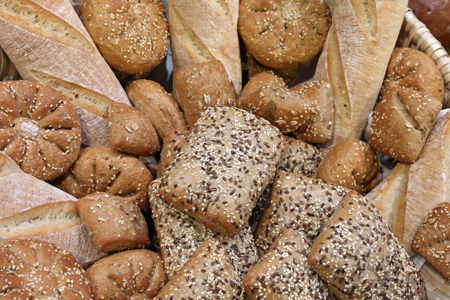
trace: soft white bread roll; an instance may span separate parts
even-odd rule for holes
[[[324,48],[319,60],[313,80],[325,80],[330,82],[334,92],[335,126],[332,139],[324,145],[327,150],[343,139],[350,138],[357,139],[361,137],[366,123],[375,104],[384,78],[387,66],[401,27],[408,0],[393,1],[389,0],[335,0],[332,22]]]
[[[0,200],[0,239],[11,238],[31,238],[50,242],[72,253],[80,263],[86,267],[106,254],[98,251],[81,222],[76,206],[76,198],[58,189],[47,183],[21,171],[19,167],[8,157],[0,151]]]
[[[202,0],[193,1],[189,0],[170,0],[168,6],[168,17],[170,33],[173,64],[173,74],[187,67],[217,59],[221,61],[224,66],[233,85],[236,96],[240,95],[242,88],[242,79],[240,53],[237,25],[238,20],[239,0],[226,0],[222,1]]]
[[[31,0],[0,0],[0,45],[14,64],[23,79],[51,86],[63,94],[76,106],[82,125],[82,142],[87,145],[108,145],[108,124],[107,120],[109,104],[114,101],[130,104],[126,94],[116,77],[99,52],[69,1]]]

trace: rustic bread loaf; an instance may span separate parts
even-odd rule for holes
[[[316,178],[324,180],[330,183],[337,184],[364,194],[368,192],[372,189],[380,182],[382,178],[380,170],[381,165],[380,160],[375,151],[366,143],[360,140],[348,139],[337,144],[325,155],[316,172]]]
[[[183,69],[175,73],[173,78],[174,86],[174,95],[176,95],[183,111],[190,129],[192,129],[195,123],[203,112],[209,107],[216,105],[225,106],[235,106],[235,97],[232,85],[223,64],[218,60],[213,60],[207,62],[194,65]]]
[[[240,53],[239,40],[237,28],[239,5],[239,0],[225,0],[220,2],[209,0],[200,0],[196,1],[184,0],[172,0],[168,2],[168,17],[170,33],[173,67],[173,75],[182,69],[213,60],[219,60],[223,65],[233,86],[235,97],[240,95],[242,88],[242,77]]]
[[[176,155],[182,147],[184,143],[189,132],[187,131],[172,131],[167,134],[163,140],[163,146],[160,155],[160,160],[158,166],[157,174],[157,178],[160,178],[167,169],[172,163],[175,159]]]
[[[265,208],[255,234],[255,241],[261,256],[267,252],[284,228],[290,228],[304,233],[307,238],[312,239],[318,234],[348,190],[336,185],[328,184],[319,179],[309,178],[299,174],[280,171],[275,177],[268,201]]]
[[[163,200],[194,217],[211,229],[228,236],[235,236],[244,226],[250,217],[255,203],[271,180],[279,166],[285,151],[285,141],[279,130],[266,121],[238,108],[223,106],[215,106],[207,109],[191,131],[179,152],[174,162],[162,176],[159,191]]]
[[[87,147],[81,151],[80,155],[68,172],[58,179],[55,183],[57,187],[79,199],[89,194],[96,192],[105,192],[133,200],[143,210],[148,210],[148,197],[147,193],[148,185],[152,181],[152,176],[150,172],[140,160],[134,156],[125,154],[107,146]]]
[[[117,1],[107,0],[100,1],[84,0],[81,6],[81,18],[83,23],[102,55],[111,67],[121,72],[141,77],[146,75],[163,60],[167,53],[169,32],[168,23],[165,16],[166,14],[163,2],[159,0],[134,1],[130,0]]]
[[[380,95],[380,100],[375,106],[369,132],[369,143],[376,151],[404,162],[414,162],[419,156],[421,151],[442,107],[444,96],[444,82],[439,69],[432,59],[426,54],[418,50],[407,48],[396,48],[393,52],[388,66],[385,80]]]
[[[126,90],[128,96],[133,105],[146,114],[151,121],[161,139],[165,138],[166,134],[172,131],[188,131],[188,126],[186,120],[176,100],[168,93],[164,89],[160,84],[151,80],[142,79],[136,80],[127,83]]]
[[[193,218],[162,200],[158,192],[160,181],[158,178],[152,182],[149,188],[149,200],[151,208],[152,216],[157,234],[167,276],[170,279],[174,277],[205,240],[209,238],[214,238],[221,243],[229,256],[234,267],[239,274],[240,283],[248,270],[258,259],[258,253],[254,242],[253,235],[248,224],[236,235],[231,238],[215,232]]]
[[[320,53],[324,44],[330,24],[331,18],[326,1],[322,0],[294,1],[286,1],[280,2],[272,0],[267,1],[259,0],[244,0],[239,2],[239,13],[238,30],[247,50],[257,61],[266,66],[278,69],[290,67],[308,62]]]
[[[418,273],[408,254],[398,241],[373,205],[361,195],[355,192],[349,192],[342,200],[318,237],[314,240],[308,260],[309,264],[328,285],[338,299],[427,299],[424,282]]]
[[[412,250],[422,256],[429,264],[446,278],[450,280],[450,243],[449,239],[450,233],[450,228],[449,224],[450,220],[450,202],[444,202],[433,208],[415,234],[412,245]]]
[[[196,252],[186,263],[177,275],[168,282],[162,289],[155,299],[167,300],[198,299],[215,299],[234,300],[241,299],[243,293],[243,289],[239,283],[239,276],[234,268],[228,255],[221,244],[213,238],[206,239]]]
[[[7,299],[66,299],[70,300],[91,299],[91,289],[83,267],[76,261],[75,257],[68,252],[50,243],[41,241],[25,240],[8,240],[0,242],[0,269],[2,270],[0,276],[0,297]]]
[[[97,248],[103,252],[121,251],[122,250],[148,247],[150,242],[147,224],[144,216],[137,205],[133,200],[105,193],[93,193],[82,198],[77,201],[77,207],[82,222]]]
[[[114,74],[97,49],[79,17],[68,1],[26,0],[14,0],[12,1],[1,1],[0,5],[2,13],[0,17],[0,45],[14,64],[23,79],[47,85],[57,90],[76,106],[81,121],[82,131],[82,143],[88,145],[108,145],[109,139],[107,118],[109,105],[114,101],[130,104],[125,92]]]
[[[152,299],[156,296],[166,282],[167,279],[164,273],[164,269],[160,255],[149,250],[141,249],[137,249],[119,252],[108,256],[98,261],[85,271],[91,285],[94,299],[133,299],[137,298]]]
[[[0,82],[0,121],[0,149],[17,163],[23,171],[45,181],[50,181],[60,176],[68,170],[80,153],[81,139],[81,127],[79,118],[73,105],[59,92],[45,85],[22,80],[20,81],[6,81]]]
[[[160,146],[158,136],[149,118],[139,110],[131,106],[120,103],[111,103],[109,110],[109,141],[111,146],[123,152],[138,156],[151,156],[160,150]]]
[[[322,147],[327,151],[339,142],[347,138],[356,139],[360,138],[378,97],[389,60],[399,34],[407,5],[407,0],[392,1],[388,0],[364,0],[360,1],[348,0],[335,0],[332,23],[321,55],[317,65],[313,80],[322,80],[329,81],[332,87],[334,96],[334,115],[335,125],[332,138]]]
[[[271,299],[275,300],[282,299],[335,299],[327,287],[319,277],[312,269],[307,262],[308,257],[311,246],[310,240],[303,233],[288,229],[284,229],[264,257],[255,265],[250,269],[243,282],[243,286],[247,294],[252,300],[267,299]]]

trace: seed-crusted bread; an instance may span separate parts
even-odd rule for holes
[[[163,146],[160,154],[160,158],[158,166],[157,174],[156,178],[160,178],[162,175],[172,163],[174,160],[176,155],[181,148],[184,143],[189,132],[187,131],[174,131],[167,133],[163,140]]]
[[[284,229],[264,257],[255,265],[250,269],[243,282],[243,286],[248,296],[253,300],[278,300],[301,299],[335,299],[319,276],[315,273],[307,262],[308,257],[311,246],[310,240],[301,232],[290,229]]]
[[[280,165],[279,170],[289,172],[301,174],[308,177],[314,177],[317,169],[319,165],[323,158],[321,151],[315,146],[300,140],[292,138],[285,136],[286,142],[286,152]]]
[[[234,268],[230,258],[221,244],[213,238],[206,239],[192,257],[186,263],[176,276],[167,283],[156,297],[155,299],[164,300],[201,299],[214,299],[233,300],[242,299],[244,293],[241,285],[239,282],[239,275]]]
[[[348,190],[340,186],[329,184],[321,180],[307,177],[300,174],[279,171],[275,177],[269,198],[255,234],[255,241],[261,256],[266,253],[284,228],[290,228],[299,231],[303,231],[306,237],[311,239],[316,236],[331,216],[338,204],[345,195]]]
[[[194,217],[211,229],[228,236],[234,236],[244,227],[251,215],[252,210],[256,202],[273,177],[280,164],[285,151],[285,141],[280,131],[268,122],[250,113],[234,107],[216,106],[207,109],[191,131],[175,160],[162,177],[159,192],[163,200]]]
[[[266,86],[274,87],[275,86],[281,87],[288,88],[287,84],[283,79],[272,72],[267,71],[263,71],[253,75],[245,85],[240,96],[242,97],[250,94],[254,92],[260,88]]]
[[[240,283],[250,267],[258,261],[259,257],[250,227],[248,224],[236,235],[232,237],[228,237],[215,232],[193,218],[162,200],[158,193],[158,188],[161,180],[157,179],[151,183],[149,190],[149,200],[151,208],[152,216],[157,234],[167,276],[170,279],[174,277],[205,240],[212,237],[221,243],[224,247],[231,260],[233,265],[239,274]]]
[[[361,195],[355,192],[351,192],[346,194],[333,215],[326,224],[324,229],[314,241],[308,261],[312,267],[329,286],[338,299],[427,299],[424,283],[406,251],[396,238],[373,205]]]

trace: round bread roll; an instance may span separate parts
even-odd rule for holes
[[[244,87],[241,94],[241,97],[247,96],[256,91],[260,88],[267,86],[272,87],[277,86],[275,87],[289,88],[283,79],[272,72],[266,71],[261,72],[257,73],[252,77],[250,79]]]
[[[27,81],[6,81],[0,83],[0,149],[18,164],[23,171],[45,181],[50,181],[60,176],[68,170],[80,153],[81,141],[81,131],[80,120],[74,107],[63,95],[54,89],[41,84],[37,84]]]
[[[159,254],[146,249],[137,249],[116,253],[108,256],[98,261],[88,268],[86,272],[92,287],[94,299],[116,299],[120,300],[135,299],[152,299],[156,296],[167,280],[164,271],[162,260]]]
[[[331,15],[325,0],[289,0],[285,1],[265,0],[241,0],[239,10],[238,31],[249,53],[260,63],[268,67],[279,69],[291,67],[310,61],[322,50],[331,21]]]
[[[148,73],[162,61],[167,54],[168,44],[168,23],[165,17],[165,9],[162,0],[121,0],[117,1],[111,0],[83,0],[81,8],[81,15],[83,23],[103,56],[110,66],[118,71],[128,74],[142,74],[141,77]]]
[[[82,150],[79,157],[72,166],[55,184],[59,188],[75,197],[80,198],[95,192],[105,192],[132,200],[143,210],[147,210],[149,206],[147,193],[148,185],[153,179],[151,173],[139,159],[131,155],[126,154],[107,146],[97,146],[95,147],[89,147]]]
[[[359,140],[349,139],[341,142],[335,146],[325,155],[316,172],[316,178],[354,190],[362,194],[365,194],[375,187],[381,180],[380,161],[375,151],[366,143]]]
[[[0,299],[63,299],[68,300],[91,299],[91,289],[85,272],[81,265],[72,254],[50,243],[41,241],[29,240],[6,240],[0,242]]]

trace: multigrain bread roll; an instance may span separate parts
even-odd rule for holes
[[[164,269],[160,255],[149,250],[141,249],[135,249],[112,254],[98,261],[86,270],[86,274],[89,280],[91,286],[94,299],[133,299],[142,297],[145,299],[153,299],[158,293],[166,282],[167,279],[164,273]]]
[[[284,228],[290,228],[297,231],[302,231],[308,239],[312,239],[318,234],[348,190],[336,185],[328,184],[320,179],[309,178],[299,174],[280,171],[276,176],[273,183],[269,198],[255,234],[255,241],[261,256],[268,251]]]
[[[130,104],[125,92],[116,77],[99,52],[77,14],[68,1],[24,0],[1,0],[0,7],[2,13],[0,17],[0,45],[14,64],[23,79],[47,85],[56,89],[75,105],[81,121],[82,129],[82,142],[86,145],[108,145],[109,141],[108,124],[108,108],[113,101]]]
[[[248,221],[255,203],[271,180],[279,166],[285,151],[285,141],[280,131],[268,122],[236,107],[216,106],[207,109],[191,131],[174,162],[162,176],[159,191],[163,200],[194,217],[211,229],[228,236],[233,236],[239,232]]]
[[[26,240],[9,240],[0,242],[0,269],[2,270],[0,274],[0,296],[4,299],[66,299],[70,300],[91,299],[91,289],[83,267],[76,261],[75,257],[68,252],[50,243],[40,241]]]
[[[324,157],[317,169],[316,174],[316,178],[324,180],[330,183],[337,184],[364,194],[368,192],[372,189],[380,182],[382,178],[380,170],[381,166],[380,160],[375,151],[371,148],[369,144],[359,140],[347,139],[334,146]]]
[[[79,157],[68,171],[54,183],[60,189],[78,198],[81,198],[89,194],[96,192],[105,192],[132,200],[143,210],[148,210],[148,198],[147,191],[148,185],[153,179],[151,173],[139,159],[131,155],[126,154],[107,146],[97,146],[83,149]]]
[[[155,299],[167,300],[198,299],[216,299],[233,300],[242,299],[243,290],[239,282],[238,274],[234,268],[228,255],[221,244],[213,238],[206,239],[196,252],[187,262],[176,276],[169,281],[162,289]]]
[[[186,118],[189,128],[192,129],[195,123],[201,115],[207,108],[215,105],[224,106],[235,106],[236,102],[233,88],[223,64],[218,60],[213,60],[204,63],[200,63],[183,69],[175,73],[173,77],[174,87],[173,95],[176,95]]]
[[[111,67],[121,72],[139,77],[145,76],[164,59],[167,53],[169,32],[168,23],[165,16],[166,14],[163,2],[160,0],[148,0],[142,1],[126,0],[120,1],[104,0],[100,1],[84,0],[81,6],[81,18],[83,23],[102,55]]]
[[[171,45],[173,65],[173,75],[182,69],[213,60],[219,60],[223,65],[233,86],[235,97],[240,95],[242,88],[242,76],[239,41],[237,27],[239,4],[239,0],[225,0],[220,2],[209,0],[200,0],[196,1],[184,0],[172,0],[168,2],[168,17],[171,41]]]
[[[135,80],[127,83],[126,90],[128,96],[133,105],[146,114],[150,119],[160,138],[164,139],[167,133],[177,130],[178,131],[188,131],[188,126],[186,120],[176,100],[168,93],[164,89],[160,84],[151,80],[141,79],[139,80]]]
[[[388,66],[385,80],[380,95],[380,101],[375,105],[369,131],[369,144],[378,152],[404,162],[414,162],[419,156],[421,151],[442,107],[444,96],[444,82],[438,67],[430,57],[421,51],[409,48],[396,48],[393,52]]]
[[[253,75],[245,85],[242,90],[241,97],[251,94],[260,88],[266,86],[287,88],[287,85],[283,79],[272,72],[267,71],[263,71]]]
[[[450,202],[444,202],[433,208],[415,234],[412,245],[412,250],[420,255],[435,269],[447,279],[450,279],[450,242],[448,237],[450,236],[450,228],[449,224],[450,220]]]
[[[408,254],[398,241],[374,206],[358,193],[350,191],[343,199],[321,233],[314,241],[309,255],[308,262],[317,273],[328,285],[338,299],[427,299],[424,282],[418,273]]]
[[[248,296],[253,300],[306,299],[335,299],[327,287],[319,277],[312,269],[307,262],[308,257],[311,246],[311,242],[303,233],[295,231],[291,229],[284,229],[264,257],[255,265],[250,269],[243,282],[243,286]]]
[[[74,162],[80,153],[81,139],[81,124],[74,106],[59,92],[45,85],[22,80],[20,81],[6,81],[0,82],[0,121],[0,149],[17,163],[23,171],[45,181],[50,181],[64,174]]]
[[[144,216],[137,205],[133,200],[123,198],[119,196],[112,195],[105,193],[93,193],[82,198],[77,201],[77,206],[82,222],[97,248],[103,252],[108,252],[147,247],[150,243],[148,227]]]
[[[277,69],[286,68],[305,63],[311,60],[321,52],[329,27],[331,18],[326,1],[322,0],[294,1],[282,1],[244,0],[239,2],[239,15],[238,30],[247,50],[258,62],[266,66]]]
[[[323,146],[325,152],[330,149],[337,143],[346,138],[360,139],[370,114],[377,100],[391,54],[396,42],[403,20],[408,0],[395,1],[385,0],[335,0],[332,23],[321,55],[315,72],[313,80],[322,80],[329,81],[332,87],[334,96],[334,112],[335,126],[332,139]]]
[[[314,177],[317,169],[323,158],[323,156],[319,149],[313,145],[307,143],[300,140],[295,139],[285,136],[286,142],[286,151],[279,168],[279,171],[282,171],[296,173],[303,175],[307,177]]]
[[[160,158],[158,166],[157,174],[157,178],[160,178],[167,169],[172,163],[175,159],[176,155],[182,147],[184,143],[189,132],[187,131],[172,131],[167,134],[163,140],[163,146],[160,154]]]
[[[239,283],[240,283],[250,267],[257,262],[259,258],[257,250],[250,227],[247,223],[237,235],[232,237],[228,237],[215,232],[193,218],[162,200],[158,192],[160,180],[154,180],[149,189],[149,199],[151,207],[152,216],[157,234],[167,276],[170,279],[174,277],[205,240],[209,238],[214,238],[222,244],[232,263],[239,275]]]

